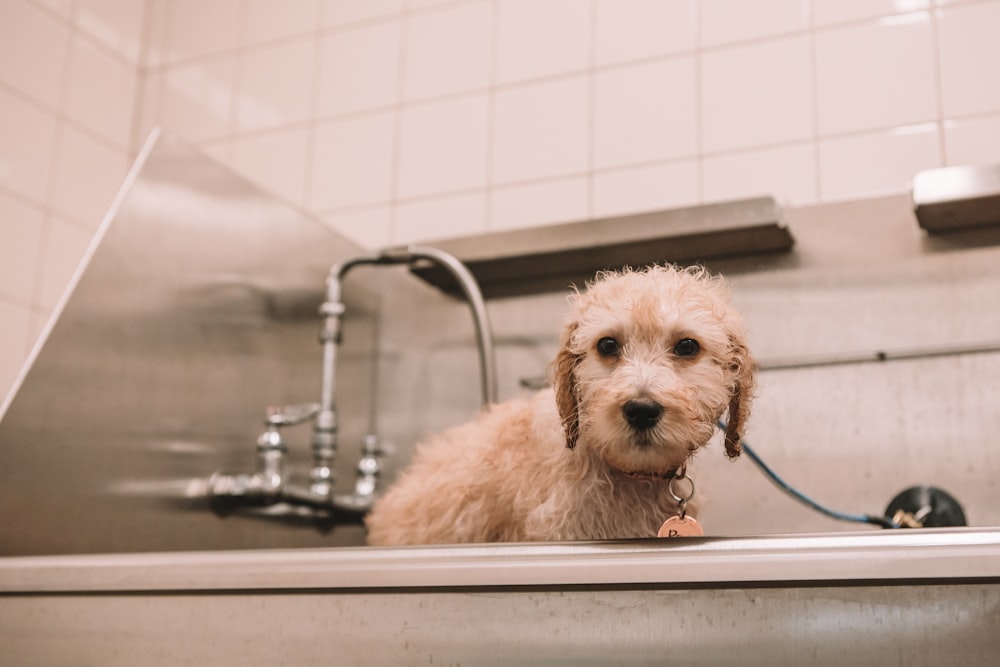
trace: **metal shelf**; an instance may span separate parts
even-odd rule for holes
[[[782,209],[771,196],[751,199],[617,217],[598,219],[456,238],[429,243],[454,255],[464,263],[476,278],[486,298],[517,296],[564,290],[572,284],[582,285],[598,271],[628,266],[639,267],[654,263],[691,264],[712,259],[789,251],[795,242],[784,221]],[[459,288],[449,274],[430,264],[418,264],[411,269],[414,274],[449,294],[460,295]]]

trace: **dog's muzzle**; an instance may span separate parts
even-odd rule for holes
[[[652,401],[646,400],[630,400],[623,405],[622,410],[624,416],[628,424],[634,429],[638,431],[645,431],[651,429],[658,423],[663,412],[662,406]]]

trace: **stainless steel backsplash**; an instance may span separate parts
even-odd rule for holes
[[[0,555],[362,545],[363,529],[345,525],[323,533],[307,521],[236,515],[221,519],[184,492],[215,471],[249,469],[267,406],[318,400],[320,378],[319,306],[329,265],[366,251],[355,244],[165,135],[150,146],[106,224],[102,235],[0,426]],[[988,229],[932,239],[918,228],[905,196],[788,211],[796,248],[789,254],[716,262],[709,267],[726,274],[750,325],[751,346],[763,366],[748,439],[772,466],[805,492],[844,511],[880,513],[894,493],[916,484],[939,485],[960,498],[973,525],[1000,525],[996,483],[1000,458],[992,439],[1000,428],[1000,236]],[[474,330],[467,306],[400,268],[362,268],[351,274],[343,291],[348,308],[338,369],[336,401],[340,418],[339,485],[350,487],[362,437],[373,429],[392,447],[383,482],[388,485],[424,435],[463,422],[481,409]],[[708,534],[731,535],[857,529],[826,519],[796,504],[768,483],[746,458],[728,462],[718,441],[700,453],[695,471]],[[542,378],[557,349],[567,292],[490,300],[487,307],[497,341],[500,398],[526,393],[522,380]],[[288,431],[291,457],[304,472],[310,463],[308,426]]]

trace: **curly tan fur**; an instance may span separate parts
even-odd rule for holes
[[[642,270],[600,274],[585,292],[573,294],[560,349],[551,366],[552,386],[529,399],[514,400],[490,407],[472,421],[422,442],[412,463],[375,506],[366,520],[370,545],[476,542],[609,539],[654,536],[662,521],[677,511],[664,477],[683,466],[714,435],[717,420],[727,414],[726,452],[731,458],[740,454],[739,440],[749,414],[756,366],[746,347],[744,322],[731,304],[726,284],[703,269],[657,266]],[[630,401],[654,403],[663,409],[655,425],[638,428],[625,416],[624,405]],[[694,338],[701,348],[688,357],[674,350],[678,340]],[[607,336],[617,340],[621,349],[614,355],[600,353],[596,343]]]

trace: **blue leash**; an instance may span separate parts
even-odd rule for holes
[[[777,487],[808,507],[830,518],[842,521],[871,524],[884,528],[899,528],[899,525],[883,517],[872,515],[850,514],[833,510],[817,502],[791,486],[769,467],[746,441],[741,439],[741,445],[743,450],[753,462]],[[718,420],[718,425],[724,432],[726,428],[725,422]]]

